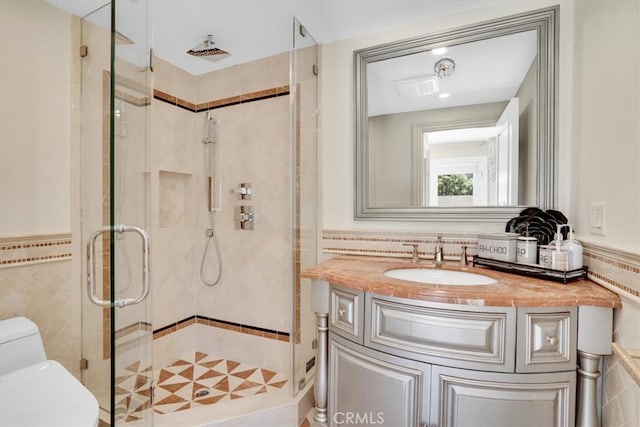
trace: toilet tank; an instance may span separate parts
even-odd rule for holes
[[[46,355],[38,328],[36,324],[30,320],[24,317],[16,317],[0,321],[0,376],[10,373],[15,371],[47,360]]]

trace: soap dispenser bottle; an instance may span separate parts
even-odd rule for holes
[[[568,256],[568,267],[570,270],[582,268],[583,266],[583,248],[580,242],[575,239],[575,235],[572,224],[568,226],[570,230],[568,234],[568,239],[563,242],[562,249],[567,252]]]
[[[555,247],[551,254],[552,262],[552,269],[556,270],[567,271],[569,268],[568,255],[567,251],[563,248],[563,244],[562,235],[561,231],[562,225],[557,225],[557,231],[554,237],[554,240],[551,244]]]

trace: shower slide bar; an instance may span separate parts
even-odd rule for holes
[[[142,293],[136,298],[122,298],[112,301],[114,305],[120,308],[130,305],[134,305],[140,303],[148,296],[150,289],[149,262],[149,237],[146,231],[141,228],[133,226],[128,226],[119,224],[112,227],[107,227],[97,231],[93,234],[87,243],[87,268],[88,272],[87,287],[88,296],[92,303],[99,306],[108,307],[112,305],[111,300],[102,300],[97,294],[95,276],[95,244],[99,236],[106,233],[115,232],[120,234],[128,232],[133,232],[139,235],[142,240],[142,248],[143,268],[142,272],[143,282]]]

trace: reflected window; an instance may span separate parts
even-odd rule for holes
[[[473,196],[473,174],[447,174],[438,176],[438,196]]]

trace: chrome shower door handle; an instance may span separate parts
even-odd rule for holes
[[[121,308],[128,305],[132,305],[140,303],[148,296],[150,289],[149,258],[149,237],[146,231],[140,227],[120,225],[114,225],[116,226],[104,228],[95,232],[91,237],[87,243],[87,268],[88,272],[87,283],[87,290],[88,296],[91,302],[99,306],[108,307],[114,305]],[[136,298],[122,298],[115,301],[105,300],[100,299],[97,293],[95,275],[95,244],[98,238],[103,234],[112,231],[119,233],[134,232],[141,236],[142,242],[142,246],[143,268],[142,272],[143,284],[141,294]]]

